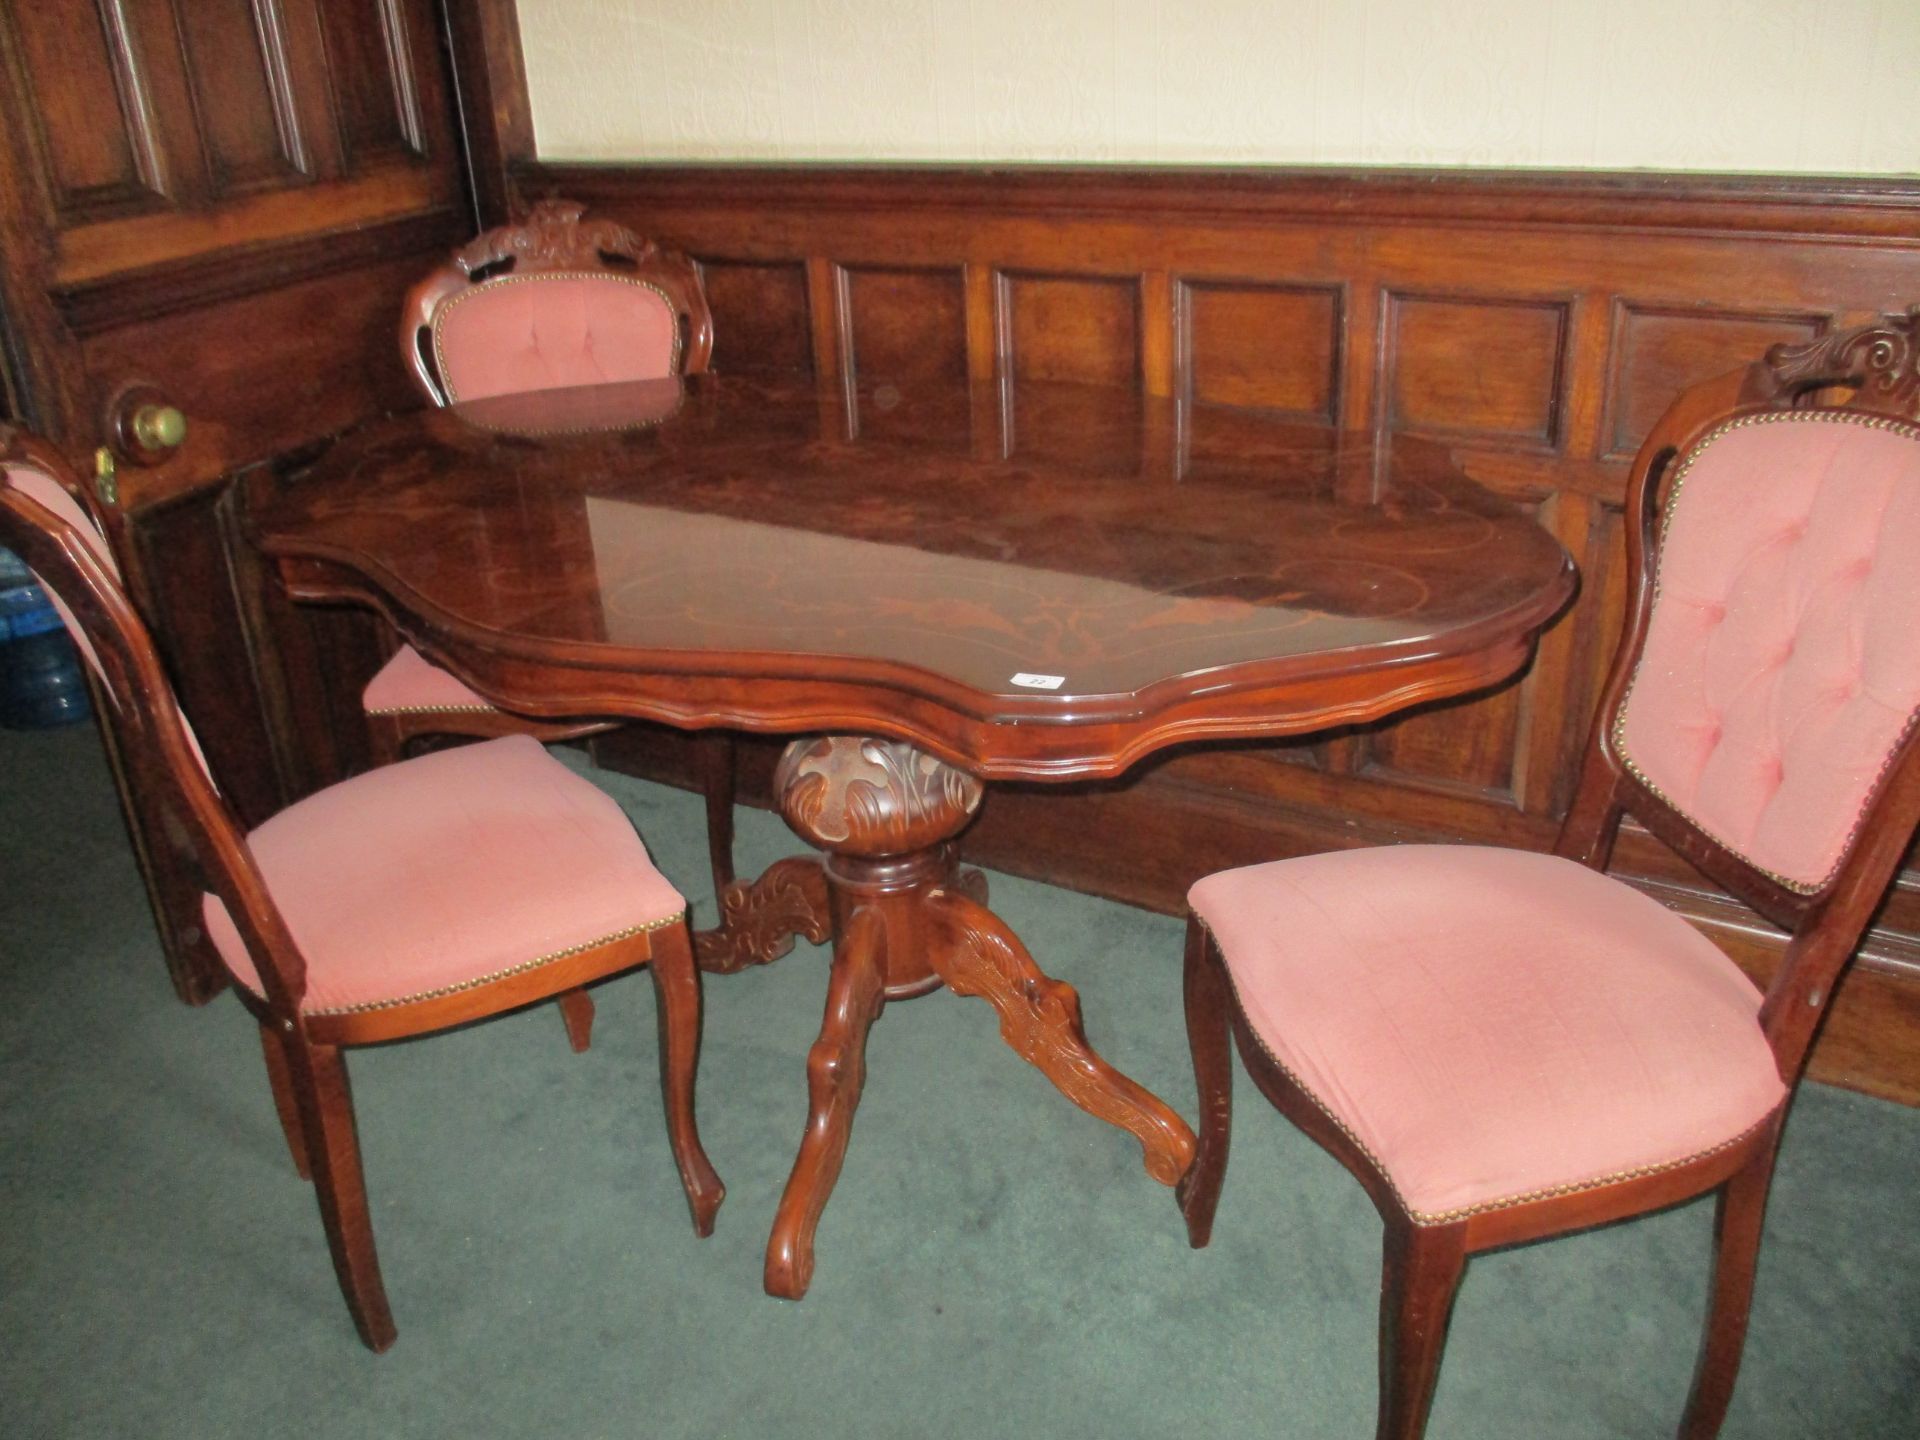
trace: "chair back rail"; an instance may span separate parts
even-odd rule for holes
[[[1625,629],[1591,731],[1574,802],[1561,831],[1555,853],[1605,869],[1622,819],[1628,815],[1769,921],[1790,932],[1789,944],[1765,998],[1761,1019],[1784,1080],[1796,1081],[1831,991],[1899,868],[1920,816],[1920,706],[1891,739],[1858,803],[1860,812],[1830,869],[1818,878],[1783,876],[1732,845],[1688,806],[1666,795],[1635,770],[1622,724],[1662,600],[1660,570],[1677,488],[1690,460],[1742,423],[1767,419],[1855,421],[1862,436],[1891,431],[1920,452],[1920,305],[1905,316],[1798,347],[1775,346],[1762,362],[1688,389],[1656,424],[1636,457],[1627,495],[1628,607]],[[1909,664],[1920,669],[1920,625],[1904,624],[1899,640]],[[1900,477],[1907,485],[1920,484],[1919,460]]]
[[[34,472],[56,482],[91,520],[95,514],[83,488],[53,446],[0,424],[0,545],[16,552],[64,610],[69,627],[93,669],[102,697],[112,708],[132,796],[166,816],[163,827],[192,859],[205,889],[222,900],[257,964],[268,1010],[275,1019],[296,1023],[305,989],[305,964],[246,846],[245,835],[207,772],[151,637],[103,548],[16,483],[19,472]]]

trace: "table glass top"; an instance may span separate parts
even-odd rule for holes
[[[1265,415],[1082,386],[957,387],[874,383],[824,401],[816,388],[704,376],[514,396],[383,418],[346,433],[315,459],[261,479],[248,494],[249,528],[267,554],[331,561],[359,573],[397,608],[439,633],[511,651],[559,646],[599,664],[751,675],[930,674],[1012,714],[1111,708],[1170,684],[1186,692],[1462,651],[1539,628],[1571,593],[1572,565],[1561,546],[1526,514],[1461,476],[1442,447],[1401,438],[1387,452],[1366,438]]]

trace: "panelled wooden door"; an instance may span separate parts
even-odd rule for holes
[[[432,0],[0,0],[0,299],[8,409],[51,437],[91,473],[102,450],[114,471],[98,483],[135,596],[151,620],[225,792],[246,819],[262,818],[346,760],[331,748],[358,735],[351,680],[378,656],[368,624],[342,620],[312,628],[319,663],[342,683],[293,685],[309,714],[281,699],[288,687],[259,683],[278,658],[246,643],[240,605],[258,603],[244,554],[232,544],[223,477],[385,408],[415,404],[394,341],[402,293],[472,227],[438,8]],[[217,985],[204,961],[193,879],[168,872],[171,847],[133,824],[178,989],[202,999]]]

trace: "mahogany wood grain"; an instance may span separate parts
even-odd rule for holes
[[[1620,748],[1619,717],[1646,650],[1654,604],[1664,510],[1686,457],[1726,423],[1779,413],[1843,413],[1879,424],[1920,420],[1920,304],[1907,315],[1797,346],[1775,345],[1761,362],[1689,389],[1658,419],[1637,454],[1626,502],[1628,601],[1623,632],[1589,736],[1573,800],[1553,847],[1556,855],[1605,871],[1627,815],[1790,937],[1757,1015],[1787,1094],[1759,1124],[1680,1163],[1616,1179],[1506,1201],[1437,1219],[1420,1219],[1399,1197],[1384,1167],[1267,1046],[1241,1005],[1218,942],[1196,913],[1189,920],[1184,994],[1203,1125],[1194,1166],[1177,1192],[1195,1248],[1208,1244],[1225,1171],[1231,1110],[1230,1029],[1258,1090],[1359,1178],[1385,1221],[1377,1436],[1382,1440],[1417,1440],[1424,1434],[1451,1306],[1467,1258],[1474,1253],[1640,1215],[1712,1190],[1717,1202],[1713,1278],[1698,1369],[1678,1433],[1687,1440],[1711,1440],[1719,1431],[1732,1395],[1745,1335],[1769,1186],[1782,1126],[1838,978],[1851,960],[1920,829],[1920,711],[1909,717],[1831,874],[1816,884],[1790,885],[1719,842],[1637,775]]]
[[[509,219],[508,167],[533,160],[536,149],[516,0],[439,0],[459,110],[469,184],[475,208],[475,229],[500,224]]]
[[[753,887],[737,886],[729,900],[786,891],[808,903],[792,917],[794,928],[821,929],[819,892],[834,939],[834,958],[821,1034],[807,1057],[809,1118],[768,1244],[763,1284],[770,1295],[802,1299],[813,1277],[815,1230],[839,1174],[864,1080],[865,1036],[888,1004],[941,988],[986,999],[999,1016],[1002,1039],[1085,1111],[1135,1135],[1150,1176],[1171,1186],[1188,1167],[1194,1142],[1184,1122],[1162,1101],[1105,1062],[1087,1042],[1074,989],[1045,975],[1011,930],[988,910],[981,876],[957,868],[952,840],[973,815],[983,793],[979,780],[905,743],[857,736],[814,736],[790,742],[775,778],[784,817],[799,836],[826,853],[825,861],[783,860]],[[756,914],[750,933],[766,936],[765,914]]]

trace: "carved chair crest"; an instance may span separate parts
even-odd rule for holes
[[[548,199],[536,203],[523,221],[489,230],[453,254],[453,263],[470,278],[510,261],[515,272],[602,268],[609,264],[642,265],[659,255],[659,247],[614,221],[602,218],[584,221],[584,206],[570,200]]]
[[[1917,303],[1903,316],[1888,317],[1884,322],[1826,336],[1802,345],[1777,344],[1767,351],[1764,362],[1777,395],[1798,405],[1823,390],[1846,385],[1855,391],[1851,405],[1909,417],[1920,399],[1920,307]]]

